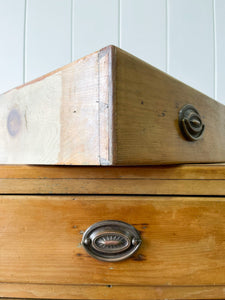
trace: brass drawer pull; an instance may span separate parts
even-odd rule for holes
[[[124,222],[112,220],[108,220],[106,221],[102,221],[90,226],[85,232],[82,239],[82,244],[86,251],[93,257],[99,260],[112,262],[119,261],[123,260],[129,257],[140,247],[141,243],[141,239],[139,234],[137,230],[133,226],[128,224]]]
[[[199,113],[192,105],[188,104],[187,103],[179,112],[179,125],[182,132],[185,138],[190,141],[194,141],[198,140],[202,137],[205,127],[205,126],[202,122],[201,117]]]

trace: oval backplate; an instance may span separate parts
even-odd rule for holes
[[[85,232],[82,239],[82,244],[86,251],[93,257],[99,260],[105,261],[109,261],[114,262],[123,260],[131,256],[140,247],[141,243],[141,239],[138,231],[131,225],[121,221],[108,220],[96,223],[90,226]]]

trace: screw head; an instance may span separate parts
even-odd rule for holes
[[[91,242],[90,238],[86,238],[83,243],[87,246],[91,243]]]
[[[133,246],[137,246],[139,244],[139,240],[137,238],[133,238],[132,240],[132,244]]]

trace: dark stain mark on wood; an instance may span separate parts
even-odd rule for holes
[[[157,115],[160,117],[165,117],[166,113],[166,110],[164,111]]]
[[[20,130],[21,124],[21,118],[19,112],[15,109],[11,110],[11,111],[8,116],[7,123],[7,128],[10,135],[14,137],[15,136],[17,135]]]
[[[134,262],[135,261],[145,261],[146,259],[146,257],[144,255],[140,254],[139,254],[133,257]]]
[[[178,110],[180,107],[179,103],[176,102],[175,105],[175,106]]]
[[[81,257],[83,255],[80,253],[75,254],[79,257]]]

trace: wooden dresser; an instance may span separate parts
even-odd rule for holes
[[[131,167],[88,167],[42,166],[0,166],[0,298],[77,299],[113,299],[117,300],[136,299],[225,299],[225,165],[190,165],[175,166]],[[100,261],[89,255],[81,244],[82,237],[86,229],[97,222],[106,220],[123,221],[135,227],[140,234],[142,245],[130,258],[117,262]]]
[[[158,299],[225,299],[225,165],[219,164],[225,162],[225,106],[193,89],[115,46],[109,46],[0,96],[0,298],[69,299],[145,300]]]

